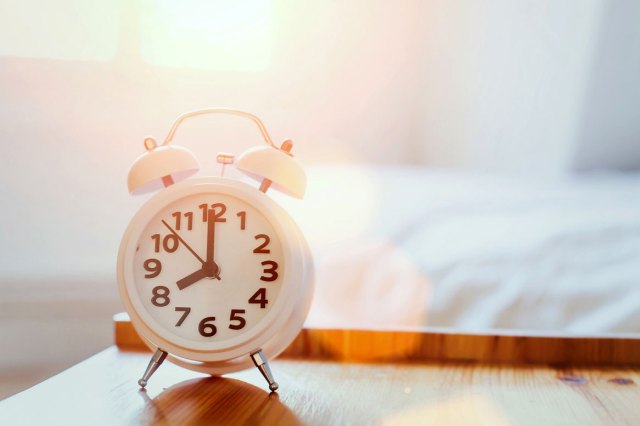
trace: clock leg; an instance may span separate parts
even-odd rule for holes
[[[279,386],[275,381],[272,373],[267,359],[264,355],[261,349],[257,351],[250,354],[253,362],[267,381],[269,385],[269,389],[272,391],[276,391]]]
[[[148,381],[158,368],[163,362],[167,356],[167,352],[160,349],[157,349],[150,361],[141,379],[138,380],[139,386],[143,388],[147,385]]]

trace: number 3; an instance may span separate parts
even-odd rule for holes
[[[278,278],[278,275],[277,270],[278,266],[277,262],[268,260],[270,261],[264,261],[260,263],[264,266],[268,266],[270,267],[263,269],[263,274],[268,274],[268,276],[264,276],[264,275],[260,277],[260,280],[269,282],[274,281]]]

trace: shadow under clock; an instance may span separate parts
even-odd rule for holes
[[[168,388],[152,400],[143,388],[138,392],[145,401],[145,409],[140,420],[142,424],[158,425],[171,424],[189,425],[244,424],[276,425],[302,425],[301,420],[284,404],[280,401],[277,393],[268,393],[262,389],[239,380],[227,378],[213,377],[206,377],[182,382]]]

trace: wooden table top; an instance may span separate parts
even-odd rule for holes
[[[37,424],[91,425],[98,424],[319,424],[476,424],[497,425],[638,424],[640,417],[640,368],[554,368],[547,366],[502,366],[477,363],[363,363],[278,359],[272,362],[273,372],[281,386],[278,394],[270,394],[259,372],[253,369],[218,378],[206,377],[165,362],[151,380],[146,391],[140,391],[136,383],[149,359],[149,352],[127,351],[112,347],[28,390],[0,402],[0,425]]]

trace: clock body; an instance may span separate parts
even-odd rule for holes
[[[171,361],[189,369],[214,374],[222,374],[251,367],[253,363],[248,355],[260,349],[269,358],[277,356],[295,337],[302,327],[310,306],[313,290],[313,267],[308,246],[298,227],[286,212],[269,197],[257,189],[239,181],[215,177],[186,180],[162,190],[146,202],[135,215],[124,234],[119,250],[117,271],[120,296],[136,330],[150,348],[168,352]],[[205,275],[203,265],[211,259],[216,263]]]

